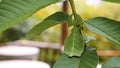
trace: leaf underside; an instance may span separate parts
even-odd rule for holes
[[[11,27],[16,24],[19,23],[27,18],[33,14],[40,9],[44,8],[44,7],[57,2],[62,1],[60,0],[2,0],[2,2],[0,2],[0,32],[4,31],[5,30],[10,27]]]
[[[99,34],[105,37],[114,42],[118,44],[120,44],[120,22],[118,21],[117,21],[110,19],[102,17],[96,17],[98,18],[94,18],[86,21],[85,24],[87,25],[88,29],[95,33]]]
[[[57,12],[53,14],[48,17],[43,21],[35,26],[28,32],[28,36],[30,37],[41,34],[42,32],[51,27],[58,24],[64,23],[64,20],[65,22],[68,18],[68,14],[67,14],[63,12]]]

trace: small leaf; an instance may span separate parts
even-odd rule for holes
[[[81,34],[80,33],[79,29],[75,27],[74,27],[70,35],[65,42],[64,46],[65,45],[64,53],[70,56],[81,56],[82,52],[83,54],[84,45],[84,41]]]
[[[65,21],[68,19],[68,15],[62,12],[57,12],[53,14],[46,18],[45,20],[38,24],[34,27],[28,32],[28,36],[33,36],[41,34],[43,31],[55,25],[62,23],[64,23],[64,21]]]
[[[98,56],[95,49],[90,47],[86,47],[84,52],[83,53],[81,57],[69,57],[68,55],[64,54],[61,56],[60,57],[56,63],[55,64],[53,68],[96,68],[96,67],[98,63]]]
[[[102,68],[120,68],[120,57],[114,57],[112,58],[106,62],[102,65]]]
[[[114,42],[118,44],[120,44],[120,22],[118,21],[114,21],[116,20],[109,19],[102,17],[96,17],[98,18],[94,18],[86,21],[85,24],[87,25],[88,29],[95,33],[99,34],[105,37]]]
[[[105,1],[116,3],[120,3],[120,0],[102,0]]]
[[[0,33],[5,30],[11,27],[16,24],[20,23],[21,22],[27,18],[32,15],[39,10],[51,4],[56,3],[61,1],[63,0],[2,0],[0,3]]]

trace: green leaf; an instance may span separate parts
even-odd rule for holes
[[[82,52],[83,54],[84,46],[84,41],[81,34],[80,33],[79,28],[74,27],[70,35],[65,42],[64,46],[65,45],[64,53],[70,56],[81,56]]]
[[[55,64],[53,68],[96,68],[96,67],[98,63],[98,57],[95,49],[90,47],[86,47],[84,52],[81,57],[69,57],[68,55],[64,54],[61,56]]]
[[[102,0],[105,1],[116,3],[120,3],[120,0]]]
[[[106,62],[102,65],[102,68],[120,68],[120,57],[114,57],[112,58]]]
[[[85,50],[85,51],[81,57],[80,60],[80,66],[79,64],[80,67],[78,68],[96,68],[97,65],[99,61],[99,57],[98,56],[95,48],[90,47],[86,47]]]
[[[69,57],[68,55],[64,54],[63,53],[55,64],[53,68],[79,68],[80,58],[78,57]]]
[[[27,18],[40,9],[41,9],[51,4],[56,3],[62,0],[2,0],[4,1],[0,2],[0,32],[1,32],[14,25],[18,23],[19,23]]]
[[[114,21],[116,20],[109,19],[102,17],[96,17],[98,18],[94,18],[86,21],[85,24],[87,25],[88,29],[95,33],[99,34],[109,39],[110,40],[114,41],[115,43],[120,44],[120,22],[118,21]]]
[[[64,23],[64,20],[65,22],[68,18],[68,15],[65,13],[61,12],[57,12],[53,14],[46,18],[45,20],[38,24],[34,27],[28,32],[28,36],[33,36],[41,34],[42,32],[51,27],[58,24],[63,23]]]

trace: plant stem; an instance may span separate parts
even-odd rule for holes
[[[76,17],[76,11],[75,7],[74,2],[73,0],[69,0],[72,10],[74,17],[75,19]]]
[[[74,17],[75,20],[77,18],[76,14],[77,14],[75,7],[74,0],[69,0],[72,10]],[[82,36],[82,37],[84,41],[83,35],[84,37],[84,32],[83,34],[82,29],[78,29],[81,31],[79,31]],[[83,29],[83,24],[79,25],[73,25],[79,28],[81,25]]]

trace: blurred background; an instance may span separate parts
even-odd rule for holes
[[[16,25],[13,27],[8,29],[2,33],[0,35],[0,45],[2,46],[8,43],[9,42],[15,42],[17,40],[28,40],[42,42],[56,44],[61,44],[61,35],[62,29],[61,25],[58,25],[50,28],[45,31],[40,35],[35,37],[30,38],[26,38],[26,35],[29,30],[35,25],[39,23],[43,20],[48,16],[58,11],[62,11],[63,7],[63,3],[58,3],[49,6],[41,10],[40,10],[32,16],[26,20],[24,21],[20,24]],[[111,2],[106,2],[99,0],[75,0],[75,2],[77,13],[81,15],[81,17],[85,20],[95,17],[100,16],[109,18],[120,21],[120,6],[119,4],[109,3]],[[119,50],[120,48],[116,46],[118,45],[116,44],[115,44],[112,42],[111,42],[100,35],[95,34],[91,33],[85,26],[85,32],[86,36],[94,37],[96,39],[88,43],[89,46],[93,46],[94,47],[98,50]],[[60,56],[61,52],[61,51],[57,49],[47,48],[40,48],[40,53],[39,57],[38,57],[40,61],[42,61],[46,62],[52,66],[58,58]],[[105,61],[111,57],[112,56],[107,57],[104,56],[100,57],[100,63],[101,63]],[[71,9],[69,5],[68,8],[68,14],[71,14]],[[69,31],[71,30],[68,27]]]

